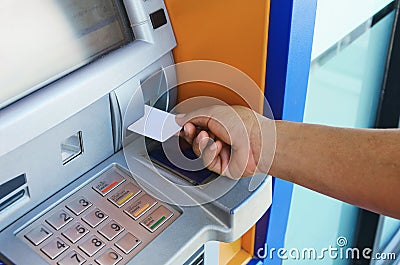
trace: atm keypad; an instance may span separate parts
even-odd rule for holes
[[[54,259],[69,248],[69,245],[64,242],[63,240],[58,237],[53,239],[52,239],[48,244],[41,248],[41,251],[45,253],[49,258],[53,260]]]
[[[108,215],[98,208],[96,208],[93,210],[81,219],[84,221],[88,224],[93,228],[97,227],[98,225],[106,219],[108,218]]]
[[[120,234],[120,233],[124,231],[124,227],[122,226],[117,222],[113,220],[112,220],[104,226],[99,230],[99,233],[103,235],[104,237],[110,241]]]
[[[85,186],[22,230],[18,235],[38,253],[52,264],[124,264],[132,258],[178,217],[180,213],[166,204],[158,201],[144,191],[129,177],[125,176],[113,167]]]
[[[128,254],[141,243],[141,241],[133,235],[130,233],[128,233],[118,241],[115,244],[116,246],[126,254]]]
[[[144,214],[157,203],[156,200],[149,196],[150,195],[145,194],[130,204],[128,206],[124,211],[125,213],[135,220],[139,219],[143,214]]]
[[[51,225],[54,229],[58,230],[60,229],[68,223],[73,220],[73,217],[68,213],[64,210],[60,210],[51,216],[50,218],[46,219],[46,222]]]
[[[94,235],[92,236],[80,245],[79,244],[79,248],[85,252],[89,257],[91,257],[95,254],[102,248],[105,246],[105,243],[100,239],[96,236]]]
[[[72,211],[75,215],[79,215],[83,212],[87,210],[88,208],[92,206],[92,203],[88,201],[85,197],[81,196],[79,196],[79,197],[73,200],[73,201],[66,205],[67,208]]]
[[[30,242],[36,246],[38,245],[48,238],[53,234],[50,230],[45,227],[41,225],[41,226],[36,227],[24,235]]]
[[[63,232],[62,233],[63,236],[68,239],[71,243],[75,243],[88,233],[91,231],[88,229],[83,225],[79,222],[76,222],[75,224]]]
[[[59,265],[80,265],[86,262],[86,259],[81,256],[80,254],[75,251],[73,251],[71,252],[58,262],[56,263]]]

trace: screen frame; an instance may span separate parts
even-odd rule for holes
[[[54,75],[49,76],[49,77],[42,81],[38,81],[38,83],[34,83],[29,87],[25,89],[21,90],[21,92],[6,99],[0,102],[0,110],[23,98],[44,87],[79,69],[86,65],[91,63],[113,51],[122,47],[134,41],[135,37],[130,25],[129,19],[125,9],[123,5],[122,1],[108,0],[112,5],[117,14],[117,19],[122,35],[123,33],[123,39],[120,41],[110,46],[95,53],[81,61],[71,67],[65,69]]]

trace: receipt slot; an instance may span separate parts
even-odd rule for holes
[[[249,190],[250,179],[242,179],[236,182],[219,176],[194,177],[169,167],[160,155],[158,144],[126,130],[128,126],[144,115],[145,103],[166,110],[172,110],[176,104],[179,91],[175,87],[178,82],[172,51],[177,46],[167,9],[162,0],[145,1],[133,0],[124,2],[108,0],[78,2],[74,1],[50,1],[33,1],[23,8],[10,2],[0,20],[4,20],[0,27],[10,41],[2,43],[5,53],[3,63],[10,63],[1,74],[0,111],[0,214],[0,260],[8,264],[197,264],[197,258],[207,241],[231,242],[241,237],[264,213],[271,203],[271,179],[267,178],[253,191]],[[205,185],[204,189],[197,189],[196,198],[208,197],[208,192],[219,189],[221,185],[232,185],[231,189],[217,199],[195,205],[176,203],[165,198],[173,197],[174,190],[161,184],[166,181],[190,187]],[[10,31],[8,22],[15,21],[12,10],[19,10],[21,15]],[[25,43],[28,32],[33,46],[25,50],[20,44]],[[146,157],[149,151],[152,157]]]

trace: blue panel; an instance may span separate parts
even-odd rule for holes
[[[291,25],[293,0],[271,0],[270,5],[270,16],[268,38],[268,47],[266,73],[266,77],[265,96],[271,108],[275,119],[282,119],[286,81],[289,50],[290,31]],[[269,211],[257,222],[254,254],[257,250],[264,247],[265,243],[270,211]],[[275,178],[273,181],[273,187],[275,187]]]
[[[248,265],[261,265],[264,263],[258,259],[254,259],[250,260],[247,264]]]
[[[260,249],[264,247],[266,241],[266,237],[267,229],[270,217],[270,211],[268,210],[258,221],[256,225],[255,239],[254,250],[255,256],[259,248]],[[272,179],[272,185],[274,186],[275,179]]]
[[[310,65],[315,18],[316,14],[317,0],[310,0],[306,1],[298,0],[294,0],[293,4],[292,25],[291,30],[289,52],[287,74],[287,79],[285,93],[283,113],[282,119],[296,121],[302,121],[304,112],[307,90]]]
[[[266,81],[266,97],[269,102],[276,119],[282,119],[294,121],[302,121],[303,118],[309,71],[315,17],[317,0],[304,1],[298,0],[271,0],[270,21]],[[293,184],[279,179],[275,179],[273,189],[273,202],[269,212],[269,221],[267,229],[267,234],[265,243],[270,247],[278,248],[283,247],[290,206]],[[280,264],[281,260],[276,259],[272,260],[267,257],[264,264]],[[256,241],[255,252],[262,246]],[[257,228],[257,232],[262,231],[261,222]]]

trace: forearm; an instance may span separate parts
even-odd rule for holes
[[[277,142],[275,156],[269,174],[298,184],[327,195],[355,205],[385,214],[400,218],[400,197],[397,192],[400,187],[400,130],[375,130],[339,128],[281,121],[276,121],[276,128]]]

